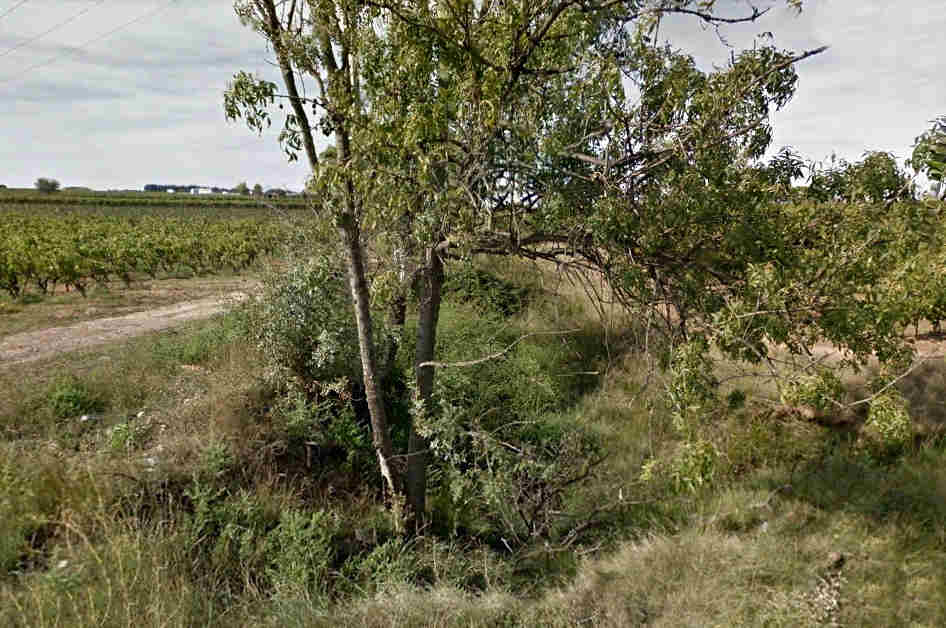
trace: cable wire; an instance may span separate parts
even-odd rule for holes
[[[14,11],[21,6],[27,3],[30,0],[22,0],[11,7],[6,10],[2,13],[0,13],[0,19],[5,17]]]
[[[23,41],[16,45],[0,53],[0,58],[4,57],[44,37],[78,19],[89,12],[94,8],[104,3],[107,0],[96,0],[92,5],[87,7],[72,15],[72,16],[41,33]]]
[[[132,25],[147,19],[171,6],[177,0],[170,0],[167,3],[157,6],[141,15],[91,39],[84,42],[64,53],[57,55],[46,60],[28,67],[19,73],[0,79],[0,85],[14,81],[30,73],[34,70],[42,68],[52,64],[66,56],[74,55],[83,51],[86,47],[99,42],[124,29]]]

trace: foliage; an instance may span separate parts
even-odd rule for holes
[[[225,114],[259,132],[270,124],[272,107],[285,96],[289,109],[278,139],[291,161],[304,151],[313,175],[309,188],[336,229],[347,256],[366,388],[381,380],[373,318],[366,300],[369,285],[403,305],[410,285],[432,287],[443,257],[488,253],[551,260],[603,273],[614,298],[633,311],[661,317],[672,340],[684,342],[694,333],[704,358],[714,346],[759,363],[773,340],[797,347],[812,328],[802,315],[779,317],[778,303],[798,298],[810,318],[863,290],[869,278],[853,277],[823,299],[824,282],[810,281],[815,270],[791,255],[804,224],[791,208],[779,208],[797,166],[789,154],[761,164],[772,139],[771,114],[788,104],[797,82],[794,64],[824,49],[793,53],[761,40],[731,56],[728,64],[704,72],[690,55],[657,41],[661,18],[683,14],[709,26],[758,20],[763,12],[754,9],[735,19],[714,14],[715,2],[622,2],[588,5],[567,1],[518,6],[510,3],[430,6],[398,0],[282,4],[261,0],[236,2],[236,14],[271,45],[283,78],[284,95],[272,82],[244,73],[236,74],[225,96]],[[430,361],[437,325],[437,290],[415,292],[422,317],[416,350],[421,362]],[[366,391],[381,468],[393,490],[397,484],[385,469],[393,452],[379,391]],[[873,320],[847,318],[832,327],[841,341],[868,355],[864,336],[889,336],[896,321],[875,333]],[[431,407],[434,374],[429,366],[417,369],[418,406]],[[312,129],[335,137],[332,159],[319,158]],[[366,249],[385,257],[376,283],[361,264]],[[814,257],[835,243],[824,237],[812,248]],[[883,159],[873,159],[864,172],[883,171]],[[863,251],[842,250],[857,264],[864,262]],[[876,196],[867,174],[857,184]],[[314,100],[303,95],[310,79]],[[747,276],[769,278],[751,285]],[[423,458],[410,454],[408,468]],[[783,267],[765,269],[775,258]]]
[[[257,217],[268,208],[261,205],[258,200],[234,195],[201,195],[140,192],[97,192],[67,189],[54,196],[34,191],[15,190],[3,195],[1,209],[23,207],[62,210],[104,211],[110,213],[123,210],[138,213],[149,210],[175,209],[186,210],[188,214],[216,212],[232,218],[235,210],[251,211]],[[307,209],[307,201],[299,198],[287,197],[273,200],[270,204],[285,210]]]
[[[436,412],[415,415],[419,430],[428,439],[433,460],[431,489],[433,504],[432,523],[445,534],[479,534],[499,542],[504,551],[526,551],[538,542],[559,543],[576,541],[569,535],[577,525],[594,516],[592,512],[574,513],[571,502],[576,490],[593,476],[604,454],[596,435],[555,415],[573,404],[582,389],[580,376],[559,376],[564,372],[583,369],[596,356],[591,352],[576,362],[577,343],[566,336],[523,342],[500,358],[469,367],[444,369],[436,382]],[[513,329],[497,331],[495,317],[483,317],[478,305],[448,303],[444,308],[440,345],[447,362],[508,347],[516,335]]]
[[[865,439],[868,450],[881,457],[895,456],[901,453],[911,444],[914,434],[913,425],[904,399],[897,393],[888,391],[871,400],[867,420],[863,425],[861,434]]]
[[[447,276],[443,289],[445,297],[463,303],[471,303],[476,307],[504,316],[510,316],[522,310],[529,298],[529,288],[500,278],[470,263],[465,263],[455,269],[451,268]]]
[[[332,540],[337,531],[337,520],[329,513],[321,511],[306,513],[291,509],[280,511],[273,511],[245,491],[232,494],[196,480],[186,491],[186,495],[193,505],[193,512],[186,523],[189,542],[187,546],[193,565],[208,575],[217,587],[252,587],[270,590],[281,596],[319,596],[324,594],[335,551]]]
[[[790,381],[786,385],[783,391],[784,402],[794,406],[809,406],[820,414],[833,411],[839,407],[844,397],[844,385],[838,376],[832,369],[822,368],[810,374],[798,374]]]
[[[893,154],[885,152],[875,151],[865,153],[861,161],[851,164],[843,160],[836,160],[833,154],[830,166],[822,167],[812,165],[806,192],[808,197],[822,202],[835,201],[853,203],[880,203],[898,200],[912,200],[913,190],[910,179],[900,169]]]
[[[713,443],[705,440],[694,440],[680,443],[674,452],[666,457],[652,458],[642,467],[640,479],[644,482],[667,486],[674,492],[694,492],[710,485],[716,474],[719,454]]]
[[[113,453],[124,454],[142,448],[147,441],[150,435],[150,426],[129,419],[117,423],[111,427],[108,433],[108,444],[109,448]]]
[[[917,170],[926,173],[929,178],[940,185],[939,194],[943,195],[943,183],[946,176],[946,116],[940,116],[932,122],[931,128],[916,138],[913,152],[909,163]]]
[[[154,216],[134,217],[70,214],[48,215],[6,212],[0,227],[0,288],[17,297],[32,283],[45,293],[60,284],[83,292],[90,281],[104,282],[119,278],[128,282],[132,273],[140,272],[155,277],[160,271],[173,272],[184,268],[203,273],[230,268],[237,270],[247,268],[262,256],[273,253],[281,247],[282,229],[276,222],[258,219],[215,220],[199,217],[164,217]]]
[[[54,417],[61,419],[67,419],[76,418],[83,414],[101,412],[106,407],[106,401],[100,392],[94,390],[79,378],[74,376],[64,376],[56,379],[49,387],[46,393],[46,403]]]
[[[280,385],[292,382],[297,389],[313,397],[323,389],[330,390],[341,380],[359,381],[360,373],[357,334],[354,326],[350,301],[343,272],[335,261],[325,254],[318,254],[308,259],[290,262],[287,269],[269,278],[257,312],[255,331],[258,345],[262,352],[272,381]]]
[[[706,352],[706,347],[699,340],[673,348],[668,373],[667,401],[670,407],[674,427],[682,435],[689,436],[693,434],[701,421],[714,408],[718,383],[712,374],[713,369]]]
[[[55,192],[59,190],[60,184],[57,180],[49,178],[40,178],[33,184],[37,191],[47,193]]]

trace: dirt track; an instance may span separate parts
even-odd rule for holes
[[[115,317],[97,319],[69,325],[15,334],[0,338],[0,370],[66,353],[169,328],[188,321],[203,319],[225,310],[228,306],[249,298],[245,292],[235,291],[227,294],[182,302],[167,306]],[[946,343],[929,339],[915,341],[918,357],[930,358],[946,355]],[[837,348],[830,344],[819,343],[812,348],[813,353],[828,356],[829,361],[840,358]]]
[[[25,363],[52,357],[63,353],[121,340],[149,332],[159,331],[187,321],[207,318],[226,309],[230,305],[248,298],[244,292],[232,292],[222,296],[210,297],[117,317],[105,318],[70,325],[11,335],[0,339],[0,369],[5,369]]]

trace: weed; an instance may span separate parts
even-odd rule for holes
[[[46,406],[54,417],[58,419],[65,419],[77,417],[83,414],[101,412],[106,408],[106,397],[101,390],[95,390],[88,384],[77,376],[68,375],[56,379],[48,388],[46,394]]]

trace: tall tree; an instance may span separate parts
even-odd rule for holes
[[[600,2],[553,0],[504,2],[373,0],[239,0],[236,13],[270,44],[280,69],[285,94],[274,84],[245,73],[237,74],[225,97],[226,114],[258,130],[270,123],[269,108],[278,97],[291,105],[279,138],[291,160],[303,151],[346,254],[374,445],[382,475],[391,492],[405,492],[414,515],[424,513],[426,443],[418,426],[431,404],[444,256],[484,253],[582,261],[609,276],[620,294],[637,296],[653,304],[673,302],[682,319],[708,296],[703,288],[715,278],[724,285],[738,285],[747,249],[762,247],[750,221],[763,213],[752,196],[764,188],[745,166],[762,155],[772,138],[767,115],[788,101],[796,79],[792,64],[821,50],[795,54],[764,46],[742,52],[728,67],[707,74],[698,70],[692,58],[653,41],[661,17],[675,13],[712,25],[754,21],[764,13],[755,9],[736,19],[713,14],[714,2],[669,0]],[[417,412],[404,465],[397,464],[380,385],[384,364],[374,343],[364,238],[387,241],[395,262],[386,270],[395,293],[416,285],[419,320],[414,350]],[[313,137],[316,129],[334,137],[333,159],[319,159]],[[724,227],[742,225],[735,236]]]

